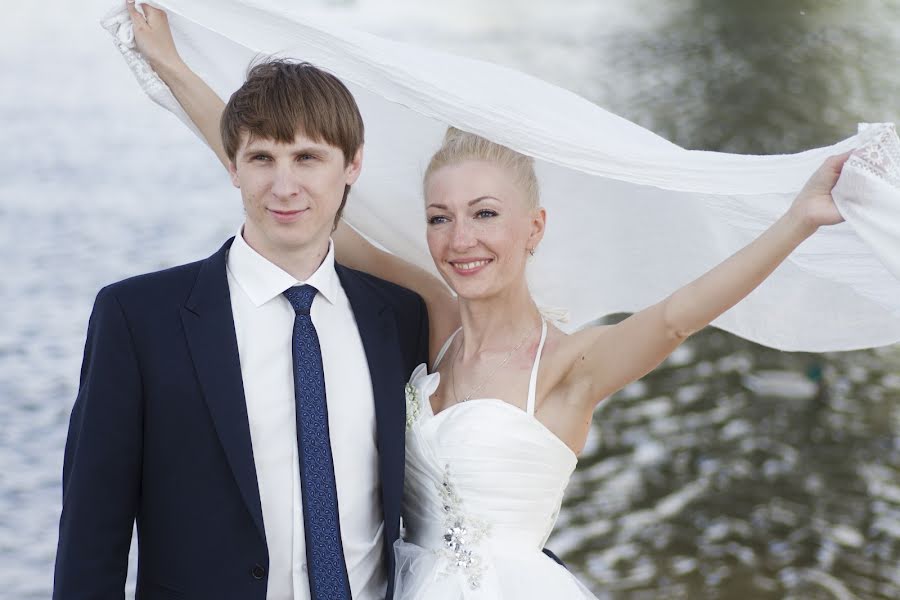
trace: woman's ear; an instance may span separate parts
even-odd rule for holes
[[[544,234],[546,223],[546,210],[542,207],[537,207],[531,211],[531,231],[528,240],[528,249],[534,252],[542,240]]]

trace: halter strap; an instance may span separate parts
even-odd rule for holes
[[[546,320],[542,318],[542,327],[541,336],[531,373],[526,410],[526,413],[533,416],[535,411],[536,397],[537,378],[542,351],[546,340],[547,330],[547,325]]]
[[[444,357],[446,353],[456,336],[463,328],[460,327],[450,335],[441,348],[432,367],[432,372],[436,372],[439,364]]]

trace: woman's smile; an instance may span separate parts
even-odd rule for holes
[[[471,259],[467,258],[448,261],[456,273],[463,276],[468,276],[473,275],[481,270],[493,261],[493,259],[485,258]]]

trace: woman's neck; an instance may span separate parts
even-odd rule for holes
[[[539,325],[541,317],[536,305],[527,288],[527,284],[523,281],[521,285],[513,287],[495,296],[474,300],[460,299],[459,303],[463,334],[463,345],[461,353],[464,360],[481,353],[508,351],[510,347],[520,341],[522,337]]]

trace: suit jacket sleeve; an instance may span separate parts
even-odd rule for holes
[[[63,472],[63,501],[54,579],[54,600],[123,599],[133,525],[139,502],[142,460],[142,389],[139,367],[131,333],[120,303],[108,287],[98,294],[89,323],[79,390],[71,416],[65,452]]]

